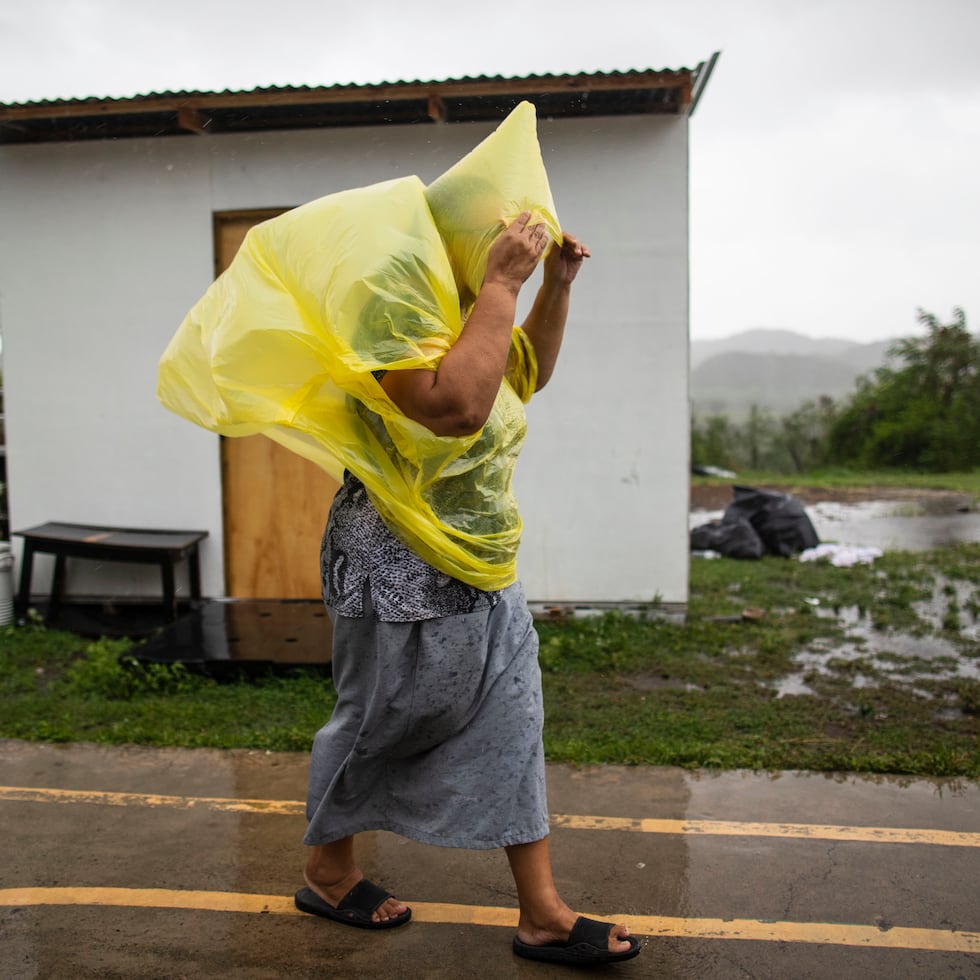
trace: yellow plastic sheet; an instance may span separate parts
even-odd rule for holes
[[[314,462],[339,480],[346,468],[361,479],[388,527],[409,547],[447,574],[484,589],[502,588],[514,580],[521,523],[511,489],[512,470],[524,435],[523,406],[536,384],[536,364],[529,340],[515,326],[508,374],[485,427],[467,437],[440,437],[403,415],[386,395],[372,372],[413,368],[434,369],[463,329],[458,274],[464,292],[478,293],[489,247],[504,225],[525,209],[536,213],[557,241],[561,236],[537,143],[533,106],[524,102],[492,135],[428,189],[413,176],[329,195],[251,228],[233,262],[190,311],[159,361],[158,396],[167,409],[225,437],[263,433]],[[471,193],[472,170],[483,175],[480,194]]]
[[[433,217],[445,243],[459,291],[464,303],[471,302],[478,293],[486,271],[487,255],[500,230],[500,221],[509,226],[524,210],[531,211],[530,223],[543,223],[553,241],[561,242],[562,236],[537,138],[535,108],[530,102],[521,102],[495,131],[451,168],[427,187],[425,192]]]

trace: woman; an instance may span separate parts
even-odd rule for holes
[[[625,927],[578,918],[558,896],[551,872],[541,733],[543,718],[536,637],[520,583],[489,593],[447,576],[418,558],[385,526],[360,482],[349,473],[331,509],[323,548],[324,596],[334,624],[333,672],[339,700],[331,720],[316,736],[311,760],[306,843],[311,847],[296,905],[305,911],[363,928],[391,928],[408,922],[411,910],[386,891],[364,880],[354,856],[354,835],[366,829],[385,829],[428,843],[471,848],[505,847],[517,890],[521,914],[513,950],[523,957],[571,962],[606,962],[634,957],[641,947]],[[521,332],[513,330],[518,294],[547,247],[546,231],[525,213],[499,235],[490,250],[483,285],[459,337],[434,370],[395,370],[379,375],[382,388],[401,412],[441,437],[481,433],[515,457],[523,432],[523,412],[515,392],[538,390],[550,379],[562,340],[572,283],[590,250],[570,234],[546,257],[542,284]],[[514,356],[514,344],[530,344],[532,357]]]

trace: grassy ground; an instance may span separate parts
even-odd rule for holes
[[[980,645],[976,640],[980,605],[980,547],[971,546],[926,554],[891,554],[871,566],[843,569],[768,558],[759,562],[693,561],[688,624],[682,627],[654,620],[636,624],[614,616],[565,629],[548,626],[540,630],[550,709],[546,745],[554,758],[736,768],[787,768],[980,776]],[[764,610],[761,620],[743,616],[746,611]],[[779,697],[780,690],[804,692]]]
[[[899,470],[874,472],[845,470],[837,468],[797,475],[778,474],[764,471],[740,472],[735,480],[700,477],[692,477],[693,483],[730,485],[734,482],[741,485],[779,487],[789,492],[801,487],[839,488],[843,489],[875,487],[882,488],[941,490],[970,494],[980,501],[980,470],[962,473],[933,473]]]
[[[773,558],[755,562],[692,559],[689,613],[686,624],[616,615],[539,626],[547,715],[545,741],[549,759],[581,763],[667,764],[696,767],[833,770],[980,777],[980,546],[970,545],[928,553],[890,553],[871,566],[842,569]],[[311,675],[223,684],[170,667],[139,668],[125,659],[126,643],[86,640],[30,624],[0,629],[0,737],[305,751],[335,698],[330,682]]]

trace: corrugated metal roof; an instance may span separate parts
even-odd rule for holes
[[[124,98],[75,98],[0,105],[0,144],[238,132],[344,126],[499,120],[524,98],[535,104],[541,116],[592,116],[691,112],[716,57],[692,69],[637,70],[556,75],[548,74],[517,77],[485,76],[427,81],[423,80],[322,86],[282,86],[218,92],[187,91],[155,93]]]

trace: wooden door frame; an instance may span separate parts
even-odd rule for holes
[[[220,439],[220,456],[225,594],[237,597],[295,599],[319,598],[321,593],[318,562],[289,563],[290,549],[299,541],[308,543],[315,537],[318,547],[330,500],[339,486],[332,476],[263,435],[238,440]],[[249,229],[260,222],[284,213],[288,208],[215,212],[213,226],[216,275],[220,275],[232,261]],[[300,488],[300,498],[266,515],[266,520],[255,523],[254,518],[241,523],[243,516],[242,503],[253,499],[243,488],[242,478],[246,471],[241,468],[245,460],[264,461],[262,472],[271,475],[272,485],[279,479],[285,479],[273,498],[258,496],[257,500],[277,499],[280,492]],[[276,522],[281,522],[286,535],[279,540],[293,542],[265,553],[270,559],[260,564],[254,560],[253,547]],[[317,500],[326,505],[321,513],[317,511]],[[299,537],[289,538],[289,531],[300,533]],[[258,484],[267,488],[271,485],[260,479]]]
[[[229,225],[247,221],[251,227],[264,221],[278,216],[291,209],[287,207],[279,208],[249,209],[214,211],[212,215],[213,276],[216,280],[230,264],[241,245],[241,240],[236,244],[233,250],[226,248],[223,235],[224,231]],[[225,595],[231,596],[231,560],[227,508],[226,481],[225,436],[220,436],[219,441],[219,468],[221,483],[223,583]],[[247,229],[242,235],[243,242]]]

